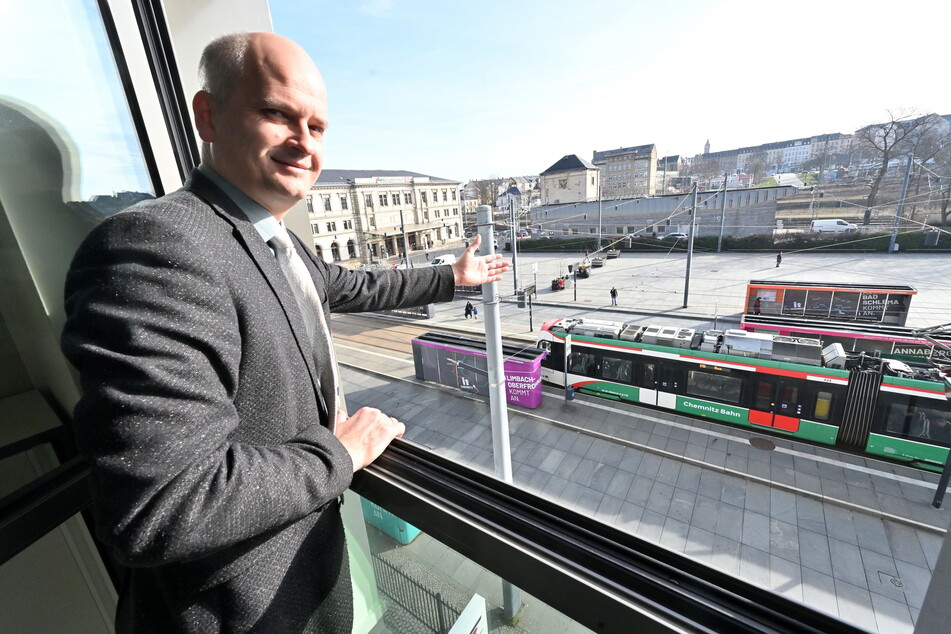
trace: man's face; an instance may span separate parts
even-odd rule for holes
[[[304,52],[288,41],[268,37],[254,40],[249,46],[244,76],[234,88],[231,97],[223,104],[212,102],[209,133],[200,129],[203,140],[210,142],[211,166],[221,175],[280,219],[291,206],[306,196],[319,174],[323,159],[323,135],[327,125],[327,104],[325,87],[319,72]]]

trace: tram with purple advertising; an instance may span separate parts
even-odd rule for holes
[[[488,366],[485,340],[442,333],[428,332],[412,340],[416,379],[436,382],[474,394],[489,396]],[[507,399],[508,403],[529,408],[537,408],[541,403],[542,396],[541,377],[541,363],[546,354],[545,350],[529,347],[503,345],[502,350]]]

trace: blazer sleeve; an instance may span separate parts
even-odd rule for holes
[[[284,414],[263,400],[256,412],[236,407],[236,395],[242,387],[277,391],[290,387],[269,376],[242,376],[241,368],[249,337],[233,287],[227,281],[237,265],[226,255],[200,246],[215,242],[200,225],[178,218],[173,222],[131,210],[103,222],[90,235],[78,251],[66,281],[66,321],[62,341],[64,352],[79,371],[84,392],[73,417],[79,448],[91,460],[97,531],[127,566],[147,566],[194,559],[269,534],[315,512],[341,494],[351,483],[352,465],[348,452],[330,431],[316,422],[301,422],[287,435],[240,442],[258,423],[265,429]],[[285,354],[282,345],[273,354]]]
[[[449,301],[453,299],[455,289],[452,269],[449,265],[426,266],[414,269],[397,269],[362,271],[352,271],[343,267],[323,262],[308,252],[310,262],[316,269],[315,283],[323,285],[325,292],[318,292],[323,297],[327,297],[330,312],[348,313],[385,310],[423,305],[431,303]]]

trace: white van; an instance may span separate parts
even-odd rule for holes
[[[850,233],[857,231],[857,227],[854,223],[849,223],[841,219],[825,219],[821,220],[813,220],[811,224],[811,232],[830,232],[837,233],[841,232]]]
[[[456,260],[456,256],[451,254],[445,254],[434,257],[429,264],[434,265],[449,265],[453,264]]]

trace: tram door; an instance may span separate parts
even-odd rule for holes
[[[643,363],[638,365],[634,374],[636,383],[639,387],[638,392],[638,398],[640,403],[651,405],[657,405],[657,400],[658,388],[656,374],[656,367],[654,363]]]
[[[757,379],[755,383],[755,391],[753,407],[749,411],[749,421],[754,424],[766,426],[791,432],[798,432],[802,407],[800,397],[800,389],[790,381],[779,377],[763,377]]]
[[[655,372],[657,391],[656,395],[657,399],[656,405],[671,409],[676,409],[677,402],[676,395],[681,391],[682,373],[679,368],[667,366],[657,367]]]

